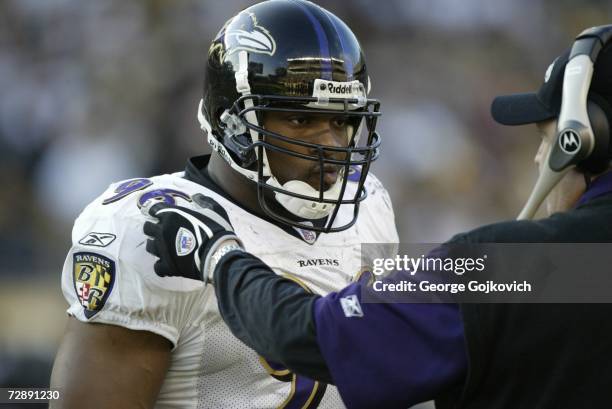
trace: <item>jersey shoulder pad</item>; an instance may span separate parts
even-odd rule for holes
[[[198,296],[203,288],[200,282],[176,277],[157,277],[153,268],[156,259],[146,251],[146,237],[142,230],[146,219],[139,207],[150,198],[175,202],[182,205],[189,205],[195,188],[192,183],[176,175],[164,175],[156,177],[133,179],[112,184],[105,192],[88,205],[75,222],[72,234],[72,246],[66,259],[62,275],[62,291],[70,305],[68,312],[79,320],[101,322],[124,326],[132,329],[147,330],[157,333],[175,342],[183,325],[188,321],[193,303],[185,300]]]

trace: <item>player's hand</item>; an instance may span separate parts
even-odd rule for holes
[[[150,237],[146,245],[146,250],[160,259],[154,264],[154,270],[158,276],[180,276],[207,282],[211,280],[214,266],[218,260],[213,257],[225,254],[227,250],[242,249],[242,244],[234,232],[228,216],[224,209],[211,198],[198,194],[193,197],[194,201],[199,207],[196,211],[180,206],[158,203],[143,207],[143,213],[154,218],[155,222],[147,221],[144,225],[143,230],[146,235]]]

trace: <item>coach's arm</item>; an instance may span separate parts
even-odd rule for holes
[[[361,293],[368,290],[359,283],[354,283],[337,292],[323,297],[306,292],[301,286],[276,274],[262,261],[246,252],[234,251],[222,256],[214,271],[215,290],[221,315],[236,336],[266,358],[282,364],[294,372],[321,381],[336,384],[347,407],[354,408],[384,407],[389,409],[408,407],[416,403],[436,398],[443,393],[458,387],[464,382],[467,369],[467,358],[463,334],[463,325],[458,306],[454,304],[360,303]],[[345,310],[347,303],[351,306],[350,311]]]
[[[61,399],[51,403],[50,409],[110,409],[153,408],[170,362],[171,343],[161,336],[145,331],[137,331],[113,325],[84,323],[70,317],[68,324],[56,357],[51,378],[51,388],[56,388],[60,390]]]

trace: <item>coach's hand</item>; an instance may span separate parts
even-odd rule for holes
[[[160,259],[154,264],[154,270],[158,276],[180,276],[207,282],[212,282],[212,274],[217,263],[222,256],[232,250],[242,250],[242,244],[234,232],[228,216],[224,209],[212,199],[198,193],[193,198],[199,209],[193,210],[185,207],[158,203],[142,207],[143,213],[154,218],[156,222],[148,221],[144,224],[143,230],[146,235],[150,237],[146,245],[146,250]]]

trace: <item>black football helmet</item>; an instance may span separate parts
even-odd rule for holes
[[[370,83],[362,50],[358,41],[348,26],[332,13],[310,2],[301,0],[269,0],[247,8],[229,20],[217,35],[209,49],[203,96],[198,112],[198,118],[211,146],[237,171],[257,184],[258,197],[261,209],[273,219],[298,228],[323,232],[333,232],[347,229],[356,222],[360,203],[367,195],[364,185],[371,164],[378,156],[380,137],[375,130],[380,110],[379,101],[367,98]],[[263,128],[263,113],[268,111],[340,115],[348,121],[347,145],[342,147],[325,145],[292,139]],[[298,179],[281,184],[275,177],[265,154],[270,150],[316,162],[320,165],[319,190]],[[323,180],[325,166],[334,166],[340,170],[336,182],[325,190]],[[353,207],[352,219],[334,221],[342,205]],[[288,217],[275,210],[269,203],[270,198],[274,199],[295,217]],[[307,148],[308,155],[277,146],[274,141],[282,141],[284,145]]]

